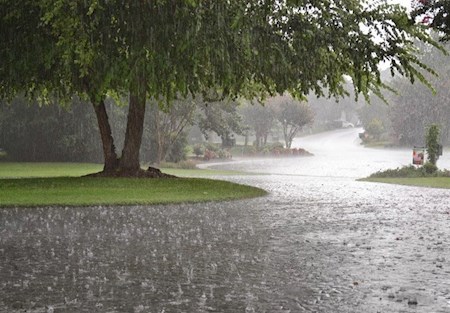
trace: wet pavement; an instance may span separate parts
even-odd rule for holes
[[[240,160],[220,166],[271,174],[228,177],[222,178],[258,186],[270,191],[267,197],[243,201],[175,206],[12,209],[0,209],[0,312],[303,312],[450,312],[450,190],[410,187],[361,182],[354,180],[380,169],[399,166],[410,162],[410,151],[363,149],[356,140],[357,130],[352,129],[298,139],[295,144],[315,153],[313,158]]]

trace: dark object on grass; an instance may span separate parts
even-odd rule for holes
[[[150,167],[146,170],[140,169],[137,171],[128,171],[124,170],[118,171],[113,170],[109,171],[104,171],[92,174],[86,175],[86,177],[124,177],[147,178],[176,178],[176,176],[164,173],[162,173],[159,169],[151,167]]]

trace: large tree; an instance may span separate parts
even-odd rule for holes
[[[180,94],[185,96],[215,89],[231,97],[242,95],[252,98],[263,93],[282,93],[287,90],[297,97],[313,92],[321,96],[326,89],[332,95],[343,94],[343,75],[352,77],[356,91],[368,95],[371,90],[378,92],[381,84],[378,66],[380,62],[386,62],[391,68],[412,80],[416,77],[423,78],[417,69],[423,65],[414,55],[413,38],[430,41],[423,29],[409,22],[407,14],[403,8],[378,1],[376,5],[369,5],[366,1],[346,0],[283,0],[254,1],[250,0],[212,1],[192,0],[133,0],[129,1],[109,0],[27,0],[21,1],[5,0],[0,3],[2,31],[5,35],[0,44],[0,56],[2,63],[0,70],[0,96],[9,96],[20,90],[32,90],[43,97],[51,92],[67,98],[75,93],[87,97],[94,106],[102,139],[105,159],[105,175],[140,175],[139,150],[141,145],[146,99],[163,97],[166,104]],[[117,155],[103,101],[107,93],[128,94],[129,108],[124,147],[121,156]]]

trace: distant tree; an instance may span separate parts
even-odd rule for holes
[[[11,104],[0,102],[0,147],[6,150],[8,160],[12,161],[45,162],[57,161],[62,162],[101,162],[100,140],[95,119],[92,115],[86,103],[76,98],[64,108],[55,103],[42,106],[32,103],[23,97],[16,97]]]
[[[374,119],[380,121],[383,127],[384,133],[388,134],[392,134],[392,131],[390,111],[394,104],[395,103],[389,102],[389,106],[379,98],[375,96],[372,96],[369,105],[366,104],[359,107],[357,111],[358,113],[358,117],[361,123],[365,130],[367,130]],[[390,99],[387,95],[386,98]]]
[[[432,90],[423,85],[413,86],[407,81],[399,78],[393,81],[392,86],[397,92],[397,94],[392,94],[387,97],[389,104],[389,118],[391,122],[393,137],[398,139],[400,144],[405,145],[422,145],[424,142],[424,129],[431,124],[438,124],[441,130],[443,143],[450,143],[450,105],[448,101],[450,94],[450,63],[447,56],[443,55],[441,52],[426,45],[422,45],[418,44],[424,63],[428,66],[437,68],[438,76],[429,75],[428,80],[435,90]],[[444,47],[448,47],[448,43]]]
[[[200,104],[199,109],[200,113],[198,117],[198,125],[204,136],[208,138],[210,132],[214,132],[221,138],[223,147],[229,147],[235,134],[240,136],[243,132],[242,118],[238,111],[239,103],[226,98],[225,100],[216,102],[204,102]]]
[[[268,136],[276,121],[275,117],[275,113],[272,107],[268,105],[262,105],[259,101],[255,100],[247,103],[242,107],[240,111],[243,117],[243,121],[249,128],[253,130],[256,138],[256,145],[258,148],[265,145],[267,141]]]
[[[374,118],[367,126],[365,129],[367,133],[375,139],[378,140],[384,131],[384,126],[382,121],[376,118]]]
[[[343,123],[339,123],[344,117],[347,122],[357,123],[358,111],[361,108],[366,106],[364,99],[356,98],[354,91],[352,89],[351,83],[347,82],[344,87],[348,92],[348,96],[336,98],[334,97],[324,97],[318,98],[314,95],[308,95],[307,101],[314,113],[314,123],[313,127],[321,131],[332,129],[336,127],[341,127]],[[374,100],[375,96],[371,95],[370,98],[371,104]]]
[[[314,119],[313,112],[307,102],[301,102],[294,99],[288,95],[284,95],[269,99],[267,102],[274,107],[276,117],[282,127],[286,148],[291,148],[292,142],[295,137],[304,126],[312,124]]]
[[[178,161],[184,158],[183,150],[187,144],[186,137],[186,128],[194,123],[195,114],[197,107],[197,103],[190,97],[185,99],[175,100],[173,104],[162,111],[157,102],[153,101],[150,105],[147,116],[148,123],[144,131],[144,150],[149,160],[153,163],[159,164],[161,161],[165,161],[169,155],[172,161]],[[148,139],[149,145],[145,142]]]

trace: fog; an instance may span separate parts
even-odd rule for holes
[[[237,168],[244,171],[291,175],[325,177],[364,178],[375,172],[404,166],[412,164],[412,148],[367,148],[362,145],[358,135],[365,130],[361,128],[352,128],[331,131],[309,136],[297,137],[293,143],[293,148],[303,148],[315,155],[311,157],[285,159],[275,158],[264,158],[255,160],[243,159],[237,159],[233,164],[221,165],[221,167],[232,168]],[[450,168],[450,157],[444,154],[437,163],[440,168]]]

